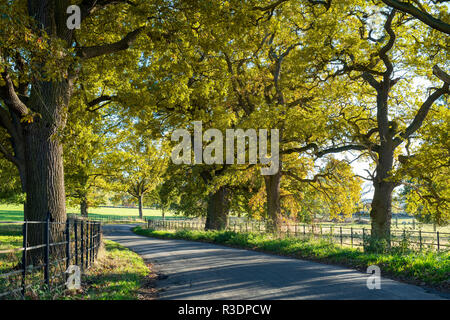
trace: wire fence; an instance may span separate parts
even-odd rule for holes
[[[116,215],[94,214],[89,214],[87,217],[76,214],[69,213],[68,218],[72,219],[85,220],[96,221],[100,221],[104,223],[111,223],[132,222],[140,222],[145,221],[138,216]]]
[[[99,214],[91,213],[86,217],[79,214],[69,213],[67,217],[74,219],[88,219],[92,221],[100,221],[104,223],[120,223],[139,222],[143,222],[152,219],[158,220],[163,218],[160,216],[145,216],[142,220],[139,216],[125,215],[115,215]],[[181,217],[175,216],[168,216],[163,219],[168,220],[189,220],[194,218]]]
[[[49,292],[65,288],[69,275],[67,271],[70,265],[79,266],[82,272],[90,268],[97,257],[101,243],[102,233],[101,223],[96,221],[69,219],[65,222],[51,222],[49,213],[45,221],[0,221],[0,234],[6,237],[11,236],[13,240],[19,238],[13,236],[22,236],[21,248],[12,243],[10,248],[5,249],[0,245],[0,299],[25,299],[28,294],[32,294],[43,289]],[[36,240],[36,235],[43,241]]]
[[[273,234],[278,237],[290,237],[303,238],[326,239],[341,246],[358,247],[364,248],[369,244],[371,233],[370,228],[349,227],[332,225],[324,226],[320,224],[291,223],[282,225],[280,229],[275,234],[271,231],[269,222],[262,220],[247,220],[231,219],[227,225],[226,230],[237,232],[268,233]],[[450,233],[440,232],[439,231],[433,232],[418,230],[391,230],[390,235],[390,246],[401,246],[413,250],[426,250],[446,251],[450,250]],[[147,221],[147,227],[151,229],[160,230],[205,230],[205,219],[175,220],[152,219]]]

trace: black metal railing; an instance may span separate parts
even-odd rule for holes
[[[278,232],[272,233],[269,222],[262,220],[242,220],[234,219],[229,221],[226,230],[237,232],[246,232],[269,233],[279,237],[297,237],[321,239],[327,239],[342,246],[359,247],[365,247],[369,244],[370,238],[370,228],[351,227],[331,225],[296,223],[283,224]],[[438,251],[445,251],[450,250],[450,233],[436,231],[436,232],[417,230],[407,230],[391,230],[390,241],[390,245],[403,246],[406,248],[414,250],[431,249]],[[147,228],[158,230],[205,230],[205,219],[173,220],[152,219],[147,221]]]
[[[0,235],[7,234],[22,236],[22,247],[13,246],[4,250],[0,245],[0,299],[18,299],[26,297],[28,290],[38,288],[44,288],[49,292],[55,289],[64,287],[69,276],[66,272],[70,265],[78,265],[82,271],[89,269],[96,259],[101,244],[102,230],[100,221],[69,219],[65,222],[51,222],[49,213],[45,221],[0,221]],[[31,236],[35,237],[37,232],[43,240],[36,243],[36,239],[30,242]],[[8,232],[2,232],[3,228]]]

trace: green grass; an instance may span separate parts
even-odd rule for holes
[[[148,280],[150,274],[150,270],[140,256],[114,241],[104,240],[104,249],[100,254],[99,258],[93,267],[83,276],[82,283],[84,286],[83,291],[72,294],[66,294],[62,299],[79,300],[136,300],[142,287]]]
[[[0,250],[8,250],[21,247],[22,245],[22,230],[20,225],[11,225],[0,225]],[[20,260],[21,252],[16,252],[14,253],[0,254],[0,273],[5,272],[9,270],[15,266]]]
[[[342,248],[326,240],[316,240],[292,238],[279,239],[267,234],[245,233],[238,233],[231,231],[159,231],[136,227],[132,230],[140,235],[162,238],[175,239],[181,239],[214,243],[284,255],[314,260],[327,263],[341,264],[365,271],[369,265],[376,265],[380,267],[383,274],[413,283],[426,284],[445,290],[450,290],[450,253],[421,252],[378,254],[366,253],[360,250],[352,248]]]
[[[102,207],[98,208],[89,208],[89,214],[93,214],[90,216],[93,218],[104,216],[120,216],[125,218],[135,216],[133,217],[138,217],[138,208],[107,208]],[[8,205],[0,204],[0,221],[23,221],[23,205]],[[161,217],[162,215],[161,210],[157,209],[143,209],[144,217]],[[76,208],[68,208],[67,211],[69,213],[79,214],[79,210]],[[171,217],[175,215],[170,212],[166,212],[166,217]]]
[[[75,291],[66,291],[58,290],[49,292],[42,287],[35,286],[27,292],[27,299],[38,300],[47,300],[51,299],[66,300],[135,300],[139,298],[139,293],[143,287],[153,275],[148,267],[140,256],[121,245],[112,241],[105,240],[104,245],[95,264],[82,277],[82,289]],[[22,241],[21,236],[15,235],[8,236],[0,236],[0,250],[5,249],[9,249],[21,246]],[[6,272],[17,264],[20,253],[18,257],[7,257],[4,255],[0,255],[0,273]],[[13,283],[3,283],[0,280],[0,293],[18,285]],[[146,288],[145,295],[153,297],[153,294]],[[19,276],[16,281],[21,281]]]
[[[441,232],[450,233],[450,224],[445,226],[437,226],[435,231],[433,224],[421,224],[416,221],[414,225],[413,223],[414,217],[407,218],[392,218],[391,223],[391,230],[412,230],[418,231],[419,229],[423,231],[430,232],[438,231]],[[354,223],[338,223],[326,222],[320,223],[323,227],[327,228],[331,225],[335,227],[341,226],[347,228],[353,227],[354,228],[364,228],[362,227],[371,228],[370,220],[366,218],[367,222],[365,224],[353,222]]]

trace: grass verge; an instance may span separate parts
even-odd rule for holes
[[[153,283],[157,276],[151,271],[151,266],[147,265],[140,256],[123,246],[113,241],[104,240],[102,248],[100,250],[97,261],[86,273],[82,275],[82,289],[70,291],[67,290],[57,289],[50,291],[46,290],[44,286],[32,286],[27,292],[26,298],[30,300],[143,300],[155,299],[156,295],[156,291],[153,287]],[[6,236],[0,236],[0,249],[8,249],[21,246],[22,239],[21,235],[8,235]],[[12,257],[3,255],[0,255],[0,273],[10,271],[20,260],[20,252]],[[12,283],[3,283],[0,280],[0,292],[5,292],[18,285],[15,281],[20,281],[20,277],[12,279]],[[7,297],[9,299],[20,299],[20,295]]]
[[[82,281],[83,287],[81,291],[65,294],[62,299],[79,300],[126,300],[149,299],[154,298],[154,291],[151,286],[154,276],[149,268],[140,256],[123,246],[113,241],[105,240],[104,245],[98,259],[92,268],[83,276]]]
[[[427,285],[445,292],[450,292],[450,252],[418,252],[381,254],[368,253],[352,248],[343,248],[326,240],[319,240],[292,238],[279,239],[267,234],[245,233],[238,233],[231,231],[191,231],[187,230],[175,231],[165,231],[146,229],[139,226],[132,229],[136,234],[153,237],[171,239],[180,239],[213,243],[265,252],[328,263],[348,266],[365,272],[369,265],[378,265],[385,276],[420,285]]]

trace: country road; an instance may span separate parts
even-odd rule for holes
[[[381,282],[381,289],[369,290],[365,284],[369,275],[348,268],[323,264],[302,260],[216,245],[204,243],[179,240],[164,240],[139,236],[131,232],[130,225],[107,225],[103,227],[105,238],[119,243],[139,254],[147,261],[153,264],[155,270],[162,275],[157,284],[160,290],[159,299],[191,299],[200,300],[223,299],[385,299],[444,299],[436,293],[428,293],[423,288],[383,278]]]

